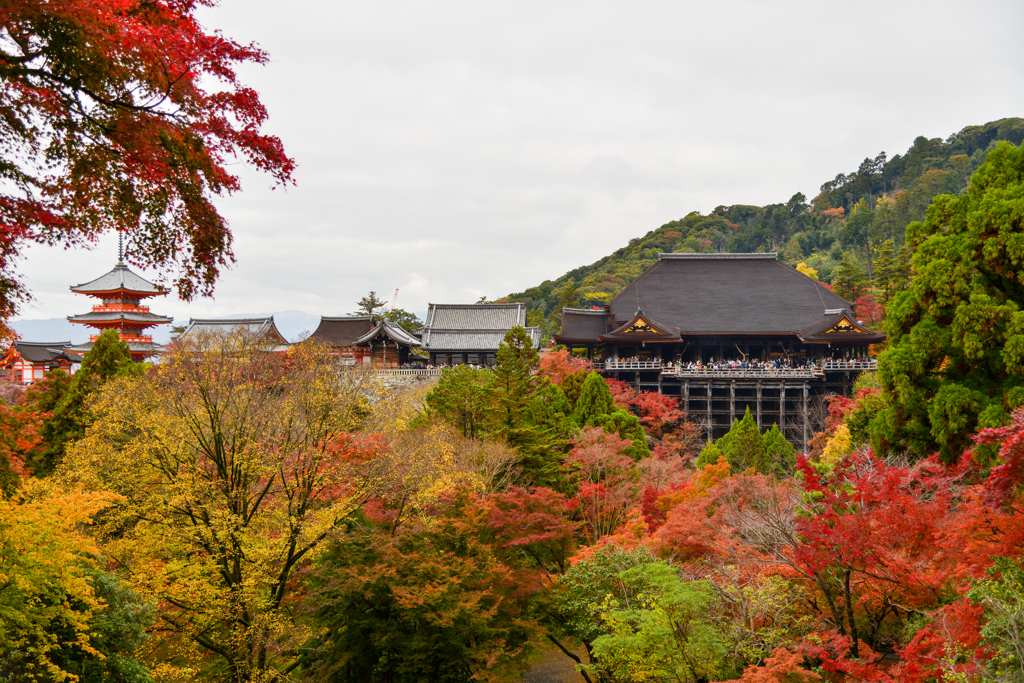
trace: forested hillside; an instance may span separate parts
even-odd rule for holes
[[[611,299],[619,290],[656,261],[658,252],[758,252],[777,251],[788,264],[806,263],[822,281],[833,283],[841,294],[856,300],[866,280],[883,289],[889,288],[877,278],[892,278],[910,258],[905,249],[901,254],[907,224],[924,219],[926,207],[936,195],[963,193],[968,181],[998,141],[1005,140],[1018,145],[1024,140],[1024,118],[1007,118],[977,126],[969,126],[945,139],[918,137],[906,152],[889,158],[885,152],[865,159],[855,171],[840,174],[822,185],[819,194],[810,200],[799,191],[782,202],[761,207],[745,205],[719,206],[706,216],[696,211],[659,227],[594,263],[574,269],[557,279],[509,296],[507,300],[531,304],[533,324],[546,323],[550,332],[556,332],[561,305],[600,305]]]

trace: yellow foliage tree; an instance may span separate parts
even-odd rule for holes
[[[103,608],[87,578],[87,570],[99,550],[94,542],[80,532],[79,526],[91,523],[93,517],[110,504],[115,497],[107,493],[85,493],[59,490],[51,482],[30,479],[16,495],[9,499],[0,498],[0,680],[49,681],[75,680],[54,661],[54,655],[73,652],[82,657],[103,657],[90,643],[90,621],[93,614]]]
[[[796,270],[815,280],[819,279],[818,278],[818,274],[816,269],[809,267],[805,262],[801,262],[796,266]]]
[[[388,405],[368,374],[342,370],[321,347],[310,343],[294,346],[286,353],[271,352],[256,339],[240,334],[177,340],[172,351],[147,377],[119,379],[105,386],[93,407],[95,423],[69,453],[61,476],[96,490],[112,490],[123,498],[104,518],[104,548],[139,591],[159,601],[156,644],[166,668],[155,673],[207,680],[253,681],[276,680],[298,666],[297,648],[309,635],[293,616],[287,602],[297,586],[296,572],[314,559],[327,535],[382,486],[387,459],[375,457],[383,445],[365,430],[388,418],[381,410]],[[166,670],[167,662],[175,663],[177,671]]]
[[[821,464],[825,465],[829,470],[844,457],[853,452],[854,446],[851,433],[847,425],[843,423],[836,428],[835,432],[828,440],[820,457]]]

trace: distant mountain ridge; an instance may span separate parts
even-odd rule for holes
[[[936,195],[964,192],[970,177],[998,142],[1006,141],[1019,146],[1024,138],[1024,118],[1005,118],[979,126],[969,126],[945,139],[918,137],[906,153],[889,158],[885,152],[866,158],[855,172],[839,174],[822,184],[820,193],[810,201],[799,191],[785,202],[762,207],[747,205],[717,206],[708,216],[693,212],[647,233],[594,263],[574,269],[559,277],[505,298],[509,301],[529,304],[531,324],[543,324],[549,333],[558,331],[560,307],[602,305],[656,261],[658,252],[780,252],[780,258],[793,266],[803,262],[816,270],[821,281],[831,282],[833,274],[857,269],[870,276],[876,251],[889,239],[895,252],[903,245],[906,226],[914,220],[923,220],[927,206]]]
[[[21,339],[27,341],[60,341],[69,340],[76,344],[88,341],[89,336],[97,332],[91,328],[70,323],[64,318],[17,320],[9,323]],[[209,316],[235,319],[264,317],[273,315],[278,328],[287,339],[294,340],[304,331],[312,333],[319,323],[321,315],[293,310],[270,313],[244,313],[221,316]],[[166,343],[170,341],[171,333],[171,325],[161,325],[150,329],[155,342]],[[184,325],[188,323],[188,319],[175,319],[173,325]]]
[[[74,343],[84,343],[95,330],[82,325],[69,323],[65,318],[50,318],[46,319],[29,319],[12,321],[10,325],[22,340],[50,342],[61,341],[70,341]],[[273,314],[277,328],[288,341],[295,341],[314,331],[319,324],[321,315],[295,310],[286,310],[269,313],[240,313],[221,316],[192,316],[198,318],[209,317],[233,319],[266,317]],[[172,325],[187,325],[189,319],[175,319],[171,325],[161,325],[150,329],[155,342],[163,344],[170,341]],[[421,319],[425,318],[426,312],[418,312],[414,314]]]

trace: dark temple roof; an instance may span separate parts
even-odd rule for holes
[[[637,310],[633,317],[628,321],[615,329],[599,337],[602,341],[606,340],[652,341],[664,341],[668,342],[680,340],[680,330],[655,320],[641,310]]]
[[[856,342],[874,344],[885,340],[884,334],[871,331],[857,323],[853,315],[848,311],[844,309],[831,311],[816,322],[799,331],[798,335],[803,341],[811,343]]]
[[[359,338],[374,329],[377,321],[375,317],[370,315],[360,316],[330,317],[322,316],[318,327],[308,338],[325,344],[333,348],[343,348],[353,346]]]
[[[132,271],[122,262],[118,262],[111,271],[92,281],[69,287],[72,292],[95,295],[120,291],[129,292],[143,297],[167,294],[168,290],[146,280]]]
[[[555,340],[559,342],[566,341],[594,341],[611,330],[608,323],[609,313],[603,309],[587,309],[563,308],[561,323],[561,333],[555,336]]]
[[[819,321],[831,310],[852,309],[852,304],[819,283],[778,260],[776,254],[661,254],[658,261],[620,292],[609,304],[615,321],[630,321],[639,307],[651,319],[680,330],[681,334],[793,334]]]
[[[71,347],[71,341],[47,342],[37,342],[15,341],[14,347],[19,356],[25,361],[33,363],[47,363],[59,359],[63,359],[73,362],[79,362],[77,358],[70,358],[66,353]]]

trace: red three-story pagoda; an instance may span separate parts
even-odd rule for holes
[[[138,362],[157,354],[162,350],[162,346],[153,342],[152,336],[145,334],[148,327],[172,323],[172,318],[151,313],[150,308],[141,303],[144,299],[154,296],[163,296],[168,293],[166,289],[144,279],[129,269],[123,262],[119,246],[119,260],[113,269],[95,280],[70,287],[71,291],[100,299],[90,313],[68,317],[69,322],[82,324],[95,328],[101,332],[111,329],[117,329],[121,340],[127,344],[134,360]],[[99,334],[91,335],[89,343],[76,346],[68,350],[80,353],[90,350]]]

